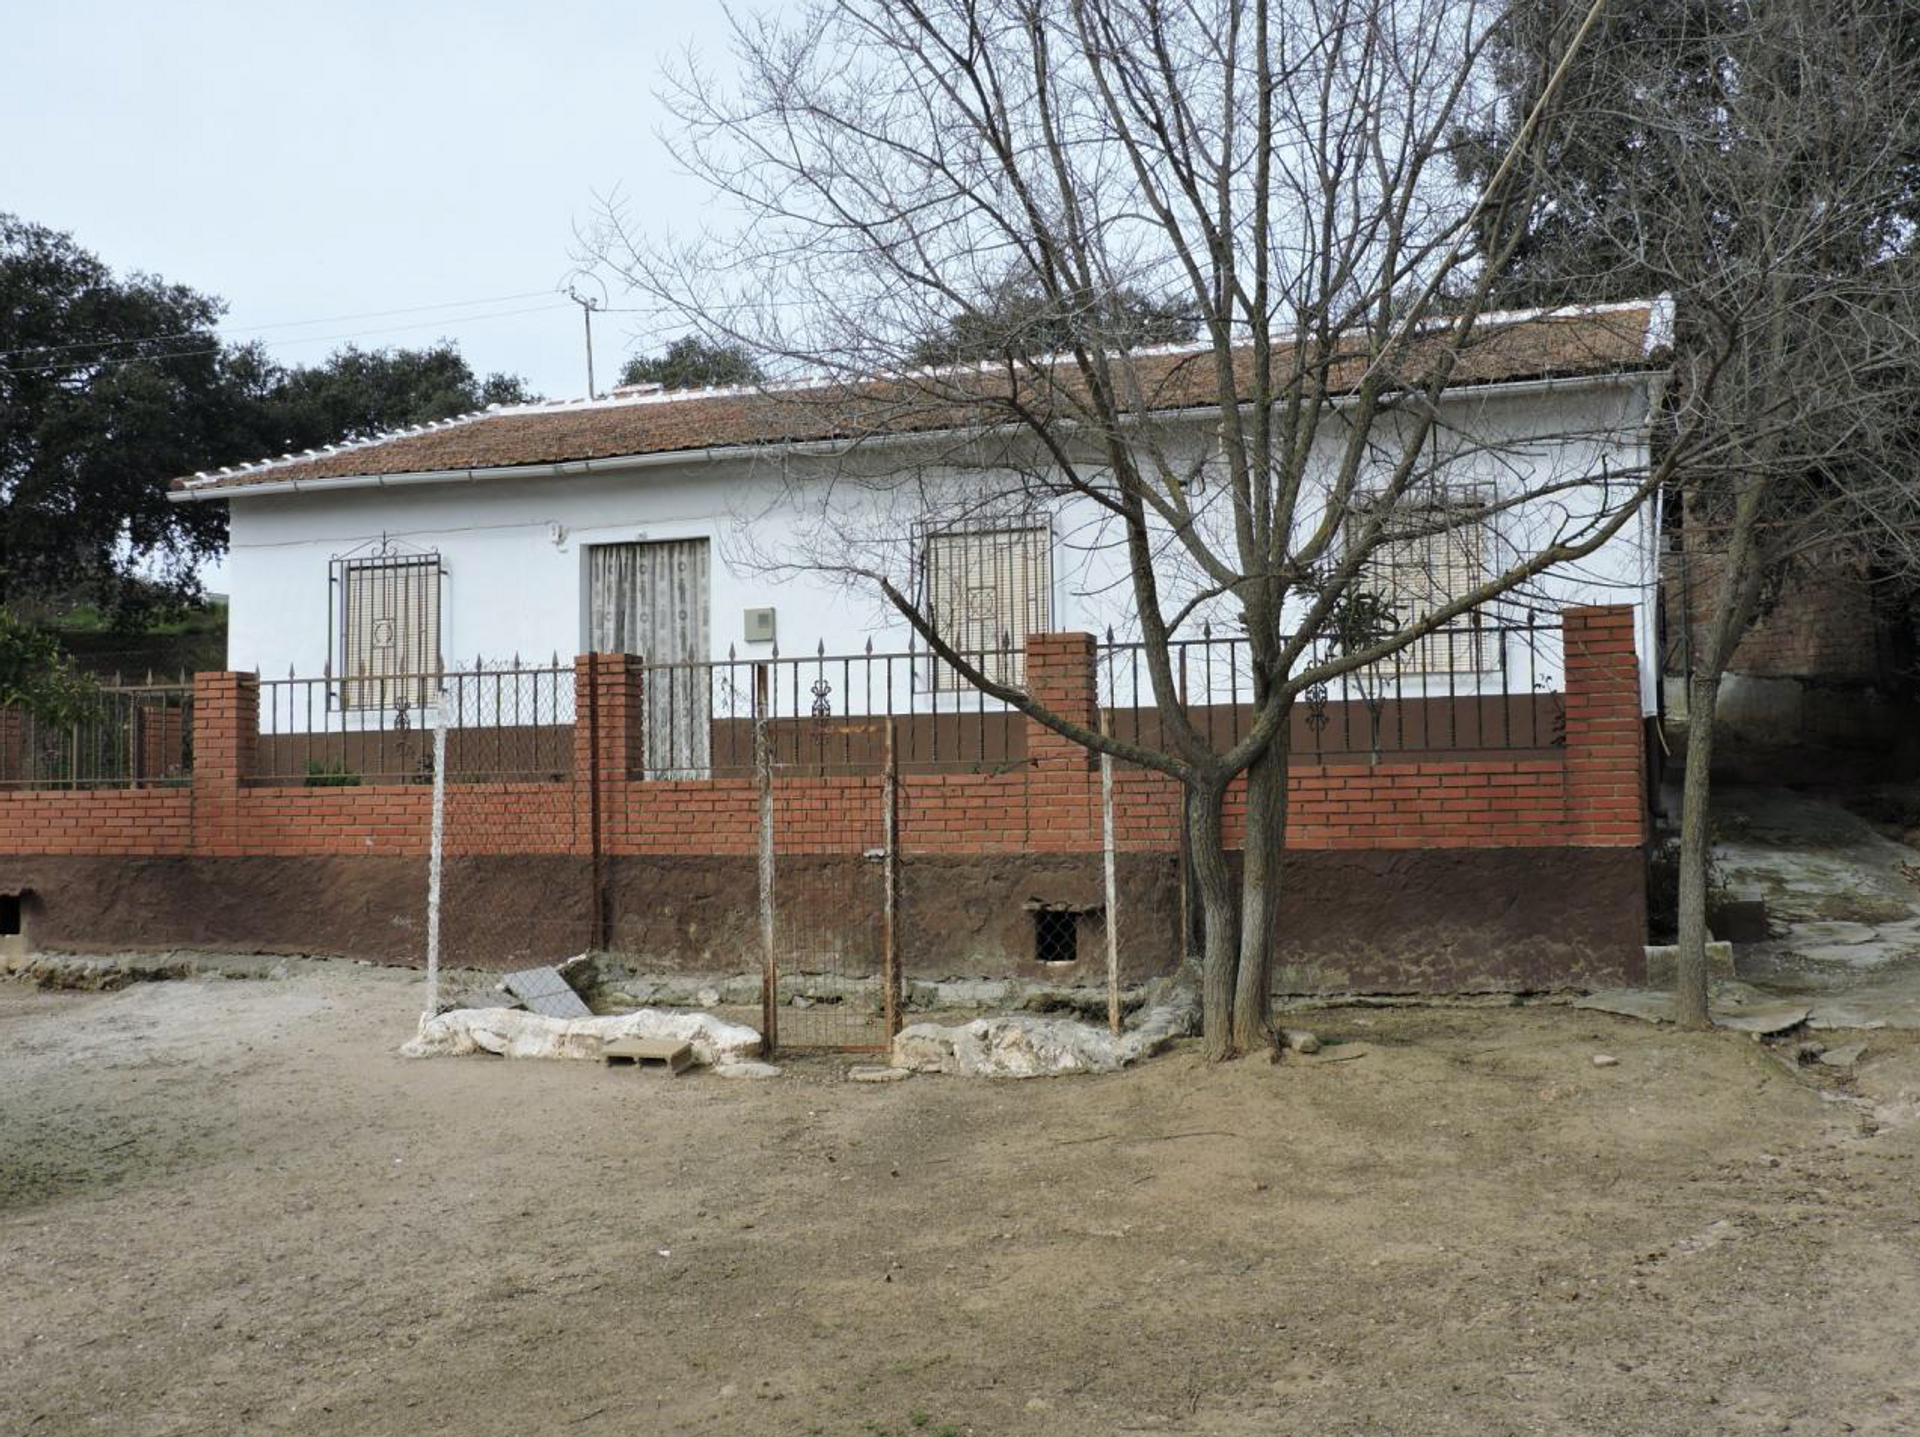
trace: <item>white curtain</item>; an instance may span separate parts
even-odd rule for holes
[[[707,539],[594,546],[591,556],[590,639],[594,651],[631,653],[645,660],[645,762],[649,777],[704,777],[710,765],[711,645],[709,602],[710,560]]]

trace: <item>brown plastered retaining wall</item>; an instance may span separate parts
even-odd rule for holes
[[[1569,609],[1564,748],[1461,759],[1297,766],[1292,770],[1282,960],[1295,988],[1540,987],[1634,976],[1643,935],[1644,774],[1631,608]],[[32,940],[42,947],[126,949],[176,946],[337,953],[408,963],[421,957],[430,791],[422,785],[306,787],[254,783],[258,696],[251,676],[221,672],[196,676],[195,772],[190,788],[0,794],[0,891],[32,890]],[[469,938],[501,962],[565,956],[590,942],[595,818],[610,945],[657,965],[709,971],[753,967],[757,790],[750,780],[634,781],[644,699],[638,666],[615,654],[577,661],[574,772],[591,782],[454,785],[449,791],[446,951],[456,963]],[[900,783],[903,953],[916,976],[1074,976],[1033,963],[1029,900],[1091,906],[1099,901],[1099,775],[1084,750],[1029,722],[1024,768],[1002,774],[907,774]],[[1175,954],[1177,787],[1158,773],[1122,769],[1115,778],[1124,964],[1131,978],[1162,970]],[[781,868],[794,877],[862,851],[873,830],[873,778],[782,778],[775,794]],[[1057,709],[1093,720],[1093,641],[1085,634],[1031,636],[1028,679]],[[1229,799],[1229,842],[1237,844],[1241,805]],[[847,915],[850,935],[872,930],[866,915]]]

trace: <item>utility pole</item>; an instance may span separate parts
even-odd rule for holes
[[[592,399],[597,398],[595,385],[591,320],[592,314],[602,307],[600,302],[581,295],[571,284],[567,291],[568,297],[581,306],[583,313],[587,375],[587,398]]]

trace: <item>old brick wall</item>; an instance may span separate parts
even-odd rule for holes
[[[1289,890],[1340,921],[1322,924],[1318,950],[1307,922],[1288,925],[1289,963],[1311,985],[1448,986],[1565,974],[1628,975],[1638,958],[1645,777],[1631,608],[1570,609],[1564,617],[1567,676],[1565,745],[1495,757],[1295,765],[1290,774]],[[253,778],[259,698],[251,675],[214,672],[197,676],[191,784],[130,790],[0,792],[0,889],[31,887],[39,896],[38,941],[48,945],[272,947],[417,961],[432,794],[425,784],[308,787]],[[590,865],[597,865],[610,941],[698,964],[747,952],[759,791],[752,779],[635,780],[645,699],[639,670],[620,655],[591,655],[576,663],[575,782],[461,783],[448,788],[448,858],[474,887],[554,905],[551,946],[575,952],[593,932]],[[1086,751],[1028,719],[1025,764],[1009,772],[908,774],[900,780],[900,835],[909,918],[924,936],[922,972],[1016,971],[1033,956],[1022,948],[1023,898],[1097,894],[1101,820],[1099,772]],[[1115,780],[1116,832],[1134,908],[1126,965],[1136,975],[1164,966],[1176,950],[1178,787],[1162,774],[1122,768]],[[784,777],[775,789],[775,826],[783,862],[857,852],[872,830],[872,779]],[[1047,634],[1029,639],[1028,680],[1059,713],[1095,722],[1094,641],[1087,634]],[[1532,871],[1589,885],[1594,902],[1569,894],[1573,925],[1553,923]],[[1229,844],[1239,844],[1242,804],[1229,799]]]

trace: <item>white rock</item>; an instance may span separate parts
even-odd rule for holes
[[[1313,1032],[1300,1029],[1283,1029],[1281,1034],[1283,1045],[1290,1050],[1309,1055],[1319,1052],[1322,1046],[1321,1041]]]
[[[1197,995],[1185,993],[1169,1004],[1148,1011],[1138,1026],[1116,1037],[1103,1028],[1074,1020],[1015,1015],[981,1018],[956,1027],[927,1023],[908,1026],[895,1038],[892,1059],[895,1069],[997,1077],[1032,1077],[1081,1072],[1109,1072],[1162,1049],[1175,1038],[1197,1031],[1199,1014]]]
[[[1619,1066],[1619,1059],[1611,1055],[1596,1052],[1591,1059],[1592,1065],[1597,1068]]]
[[[720,1005],[722,994],[717,988],[707,987],[698,990],[695,996],[697,1004],[703,1007],[712,1007]]]
[[[424,1020],[417,1035],[400,1049],[403,1056],[420,1057],[469,1054],[484,1051],[517,1058],[567,1058],[599,1061],[604,1040],[616,1038],[671,1039],[690,1043],[696,1064],[714,1065],[757,1058],[762,1036],[751,1027],[722,1020],[705,1013],[643,1009],[620,1015],[565,1020],[503,1007],[456,1009]]]
[[[847,1077],[849,1081],[866,1083],[887,1083],[900,1081],[912,1077],[912,1072],[907,1069],[882,1065],[855,1065],[848,1070]]]
[[[729,1061],[716,1064],[713,1069],[715,1075],[724,1078],[759,1080],[777,1078],[782,1071],[779,1066],[761,1061]]]

